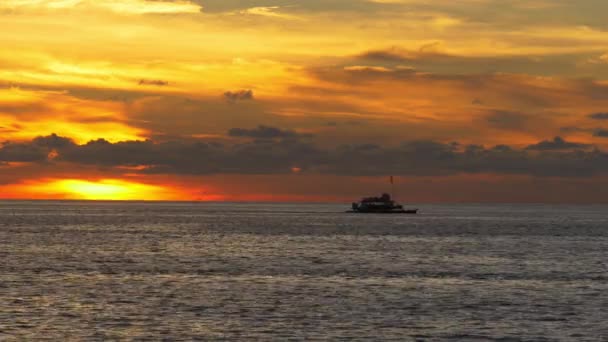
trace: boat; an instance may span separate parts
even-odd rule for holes
[[[356,202],[352,203],[352,210],[346,211],[349,213],[367,213],[390,214],[418,214],[418,209],[406,209],[400,204],[394,201],[388,193],[384,193],[379,197],[371,197],[363,198],[360,202]]]

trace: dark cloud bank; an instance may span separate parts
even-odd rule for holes
[[[600,112],[598,113],[594,113],[589,115],[589,118],[596,120],[608,120],[608,112]]]
[[[573,142],[569,142],[560,137],[556,137],[550,141],[543,141],[536,144],[531,145],[527,147],[528,150],[547,151],[554,151],[574,149],[583,149],[591,147],[591,145],[587,144]]]
[[[278,128],[261,125],[254,129],[233,128],[229,130],[228,135],[234,137],[245,137],[259,139],[275,139],[279,138],[290,139],[296,139],[298,138],[313,137],[309,134],[301,134],[291,130],[283,130]]]
[[[53,135],[38,138],[26,143],[4,143],[0,149],[0,162],[71,163],[103,167],[146,166],[139,172],[148,173],[189,174],[278,174],[291,172],[295,166],[306,172],[341,175],[450,175],[466,173],[490,173],[554,177],[577,177],[608,173],[608,154],[587,145],[567,141],[559,137],[520,149],[504,145],[495,146],[490,148],[478,145],[463,146],[456,143],[448,144],[430,141],[409,141],[395,147],[384,147],[372,144],[346,145],[333,148],[324,148],[302,138],[297,132],[262,126],[256,129],[245,129],[237,128],[230,130],[229,135],[245,138],[244,142],[232,144],[222,144],[201,140],[180,140],[159,142],[147,141],[130,141],[111,143],[103,139],[91,141],[83,145],[77,145],[69,138]]]

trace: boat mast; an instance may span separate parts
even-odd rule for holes
[[[390,177],[391,189],[391,196],[394,198],[392,198],[395,202],[396,198],[394,183],[394,176],[391,175]]]

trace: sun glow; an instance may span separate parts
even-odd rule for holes
[[[175,189],[163,186],[132,182],[123,180],[113,179],[104,179],[95,181],[72,179],[64,179],[35,184],[29,184],[22,189],[26,192],[37,193],[37,197],[74,199],[91,200],[179,200],[185,196]]]

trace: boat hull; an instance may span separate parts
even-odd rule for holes
[[[366,214],[408,214],[412,215],[418,213],[418,209],[409,209],[407,210],[353,210],[347,211],[347,213]]]

